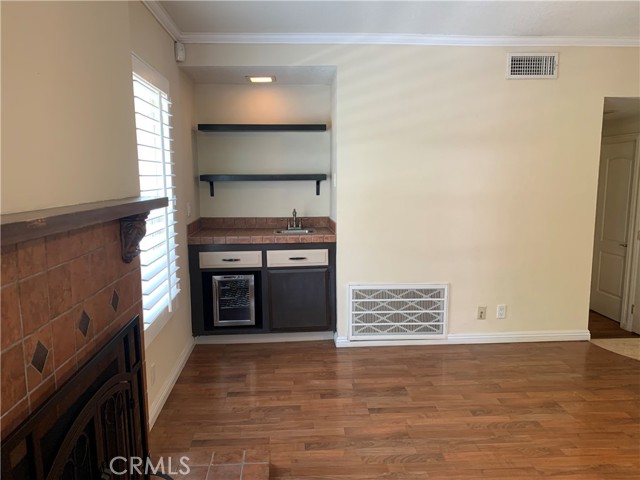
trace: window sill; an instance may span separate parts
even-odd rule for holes
[[[179,293],[173,300],[174,312],[169,312],[167,307],[153,322],[144,324],[144,337],[145,349],[147,349],[173,316],[173,315],[179,308]]]

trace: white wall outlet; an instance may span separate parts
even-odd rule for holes
[[[187,217],[191,217],[192,212],[191,203],[192,202],[187,201],[186,204],[186,209]]]
[[[477,315],[477,319],[480,320],[485,320],[487,317],[487,307],[485,306],[479,306],[478,308]]]
[[[149,374],[149,385],[152,386],[155,384],[156,378],[156,367],[155,363],[154,363],[150,365]]]
[[[496,314],[496,318],[499,319],[505,319],[506,317],[507,304],[500,304],[498,306],[497,304]]]

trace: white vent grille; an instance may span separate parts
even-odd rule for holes
[[[527,53],[525,54],[511,53],[508,56],[508,63],[507,78],[518,79],[544,79],[557,78],[558,62],[558,54],[551,54],[547,53],[541,54]]]
[[[448,294],[448,285],[402,285],[350,285],[350,317],[349,340],[392,340],[442,338],[446,335]]]

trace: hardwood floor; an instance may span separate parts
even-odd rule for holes
[[[280,344],[209,346],[197,345],[156,423],[150,439],[153,452],[250,448],[271,453],[271,479],[327,480],[398,479],[500,479],[552,477],[556,479],[640,479],[640,363],[584,342],[535,343],[447,346],[352,348],[336,349],[331,341]]]
[[[591,338],[595,339],[612,338],[639,338],[640,336],[632,332],[624,330],[620,327],[619,323],[594,311],[589,311],[589,317],[588,328],[591,334]]]

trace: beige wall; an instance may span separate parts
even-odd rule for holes
[[[141,3],[131,2],[130,6],[131,50],[141,59],[160,73],[169,81],[172,104],[172,121],[174,141],[173,147],[175,167],[177,204],[179,272],[181,283],[181,292],[178,297],[177,307],[169,321],[145,350],[148,385],[148,398],[151,415],[157,414],[163,400],[180,370],[180,363],[192,348],[193,340],[191,332],[190,303],[186,225],[197,218],[197,207],[190,218],[187,217],[187,202],[196,207],[197,201],[195,195],[195,173],[193,169],[191,134],[193,111],[193,87],[189,78],[179,70],[174,58],[173,41]],[[155,383],[151,383],[150,369],[155,364]]]
[[[173,41],[141,3],[133,2],[2,2],[2,213],[22,211],[139,195],[139,190],[131,75],[131,53],[135,53],[169,80],[173,108],[174,158],[176,165],[179,259],[182,292],[178,298],[178,307],[169,321],[146,349],[147,366],[156,365],[156,382],[149,386],[148,399],[151,407],[158,407],[171,382],[182,357],[192,346],[187,258],[186,223],[199,217],[196,195],[197,183],[191,149],[192,85],[188,77],[179,70],[174,59]],[[186,217],[187,203],[193,206],[192,218]]]
[[[128,24],[128,10],[126,2],[2,2],[2,140],[2,213],[25,211],[139,195],[138,185],[131,83],[130,42],[127,28],[119,28]]]
[[[197,133],[197,154],[200,174],[224,173],[237,174],[320,173],[330,174],[330,146],[331,128],[327,132]],[[196,123],[264,123],[268,124],[289,123],[330,123],[330,87],[319,85],[195,85]],[[320,195],[316,196],[314,182],[239,182],[215,184],[215,197],[210,197],[208,184],[201,181],[199,191],[201,215],[205,217],[288,216],[294,207],[300,216],[329,216],[331,191],[328,182],[322,182]]]
[[[339,176],[337,184],[338,260],[338,335],[347,335],[347,287],[349,283],[450,282],[450,332],[461,333],[586,330],[603,98],[607,96],[637,96],[640,83],[639,50],[630,48],[552,48],[561,54],[558,80],[505,80],[505,63],[509,49],[476,47],[188,45],[187,62],[192,65],[336,65],[336,153]],[[508,304],[507,319],[495,320],[496,304]],[[488,320],[475,320],[477,305],[488,305]]]

